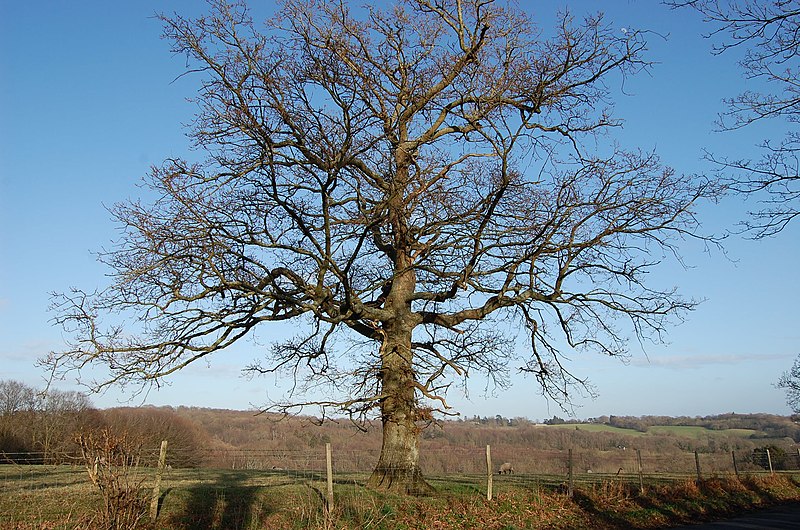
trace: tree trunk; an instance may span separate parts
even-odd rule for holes
[[[411,154],[401,147],[396,152],[396,170],[393,182],[394,190],[390,195],[388,210],[393,233],[394,263],[394,274],[391,287],[383,307],[394,315],[382,324],[383,341],[380,349],[381,367],[379,375],[383,397],[380,402],[383,438],[379,460],[367,483],[368,487],[400,494],[421,495],[431,494],[434,490],[423,478],[419,465],[419,430],[417,423],[416,383],[413,365],[412,335],[416,322],[411,310],[411,299],[416,287],[416,278],[408,229],[408,214],[403,194],[408,182],[408,170],[411,163]],[[400,124],[400,138],[406,138],[405,124]]]
[[[399,322],[385,328],[386,334],[381,350],[382,365],[380,374],[384,398],[381,402],[381,409],[383,432],[383,441],[379,460],[366,486],[374,489],[396,493],[414,495],[429,495],[435,490],[424,479],[419,466],[419,428],[416,422],[417,416],[414,377],[412,366],[411,339],[411,326]]]

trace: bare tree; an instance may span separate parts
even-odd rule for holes
[[[19,381],[11,380],[0,380],[0,463],[6,463],[14,461],[24,462],[34,460],[33,455],[25,455],[22,453],[32,453],[34,449],[32,441],[37,408],[40,401],[36,390]]]
[[[21,382],[13,380],[0,380],[0,416],[9,416],[16,413],[25,412],[31,412],[37,409],[38,400],[36,390],[28,386]]]
[[[72,439],[75,433],[89,424],[96,423],[98,419],[87,395],[73,391],[63,391],[51,388],[45,392],[14,380],[2,380],[0,384],[0,453],[28,453],[24,456],[19,454],[12,458],[22,458],[30,462],[59,463],[74,447]]]
[[[800,413],[800,356],[795,361],[790,370],[783,373],[776,386],[785,390],[786,394],[787,403],[795,413]]]
[[[74,446],[72,445],[74,433],[97,420],[89,398],[85,394],[74,391],[63,391],[51,388],[40,395],[33,434],[33,442],[35,447],[42,452],[43,460],[49,463],[53,462],[57,463],[64,458],[64,453]]]
[[[756,238],[775,235],[800,214],[800,136],[795,128],[800,119],[800,72],[797,67],[800,56],[800,2],[793,0],[747,0],[739,2],[712,0],[670,0],[666,3],[676,7],[691,6],[704,15],[706,21],[714,28],[707,36],[719,40],[713,49],[716,54],[738,50],[743,53],[740,65],[746,78],[761,83],[764,92],[748,91],[726,100],[727,111],[721,115],[719,123],[722,130],[738,129],[760,121],[770,120],[783,133],[781,138],[766,139],[760,144],[762,155],[760,159],[735,159],[709,154],[709,158],[731,174],[727,180],[731,189],[737,192],[762,196],[763,209],[751,213],[750,219],[744,222],[745,229]]]
[[[152,204],[120,204],[112,210],[125,235],[101,260],[109,265],[115,281],[100,293],[71,292],[56,299],[57,320],[75,337],[71,347],[45,360],[57,373],[99,363],[108,369],[108,378],[90,383],[96,388],[133,381],[149,385],[254,333],[264,322],[294,322],[296,337],[273,346],[267,358],[248,367],[254,373],[281,371],[295,378],[293,393],[270,409],[294,413],[314,405],[323,417],[334,412],[361,419],[379,414],[383,427],[382,451],[369,486],[420,495],[431,491],[418,466],[418,434],[435,411],[447,412],[446,389],[478,372],[504,385],[513,362],[533,376],[544,394],[562,402],[587,382],[570,372],[562,352],[583,349],[613,356],[625,355],[627,337],[659,339],[667,323],[695,305],[673,292],[649,287],[641,281],[685,237],[697,237],[693,203],[716,194],[714,183],[683,176],[661,165],[654,154],[622,150],[604,133],[621,124],[610,116],[610,86],[644,67],[642,34],[613,32],[599,15],[577,21],[567,13],[547,36],[523,12],[491,0],[404,0],[387,9],[350,9],[343,1],[289,2],[263,27],[254,24],[245,6],[213,2],[211,15],[196,19],[162,16],[168,37],[202,77],[192,138],[208,157],[203,163],[172,159],[152,171],[147,183],[161,197]],[[515,353],[514,328],[527,335],[530,349],[521,359]]]

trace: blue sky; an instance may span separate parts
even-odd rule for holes
[[[0,376],[41,387],[44,374],[34,365],[36,358],[64,345],[61,331],[50,324],[49,293],[75,286],[88,290],[103,286],[106,271],[91,255],[115,238],[115,228],[105,207],[145,193],[137,186],[149,167],[171,156],[185,155],[189,148],[182,124],[190,121],[195,109],[189,101],[197,79],[182,77],[184,58],[172,54],[153,15],[157,11],[197,14],[204,8],[200,2],[144,1],[131,2],[0,2]],[[634,347],[629,363],[585,354],[573,357],[573,371],[591,379],[600,397],[577,400],[576,416],[665,414],[690,416],[729,412],[789,413],[783,393],[772,385],[800,352],[800,336],[795,301],[800,299],[800,287],[795,270],[800,254],[800,227],[794,225],[775,238],[756,242],[731,236],[723,253],[690,241],[682,249],[688,268],[668,262],[651,278],[659,286],[678,286],[686,296],[707,299],[682,325],[671,329],[666,346]],[[733,55],[713,58],[698,15],[689,11],[674,12],[654,2],[624,0],[604,4],[608,22],[622,31],[650,29],[649,58],[656,63],[650,72],[627,80],[615,108],[626,123],[618,137],[623,144],[656,150],[665,162],[683,173],[702,173],[710,168],[701,158],[703,147],[724,155],[747,155],[761,138],[782,133],[783,123],[770,123],[734,133],[714,133],[714,118],[723,108],[722,99],[749,87],[738,72]],[[241,378],[240,367],[258,355],[257,346],[249,343],[175,376],[170,386],[145,397],[148,403],[246,409],[284,391],[280,380]],[[472,381],[468,397],[454,392],[448,401],[464,414],[546,417],[562,413],[555,404],[545,402],[530,380],[517,379],[512,389],[485,397],[483,380]],[[754,203],[731,198],[718,205],[706,205],[700,212],[707,231],[719,233],[732,227]],[[124,403],[127,395],[114,391],[91,398],[99,407]],[[595,2],[568,2],[576,15],[597,8]],[[543,27],[556,7],[541,3]],[[283,330],[271,327],[261,335],[261,343]],[[73,388],[67,380],[59,388]]]

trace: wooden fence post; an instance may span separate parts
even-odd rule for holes
[[[487,477],[487,500],[490,501],[492,500],[493,492],[493,469],[491,457],[491,452],[490,445],[486,445],[486,450]]]
[[[638,472],[640,488],[640,493],[644,495],[643,474],[643,467],[642,463],[641,450],[637,448],[636,450],[637,456]]]
[[[702,481],[699,454],[697,450],[694,451],[694,452],[696,468],[697,478],[698,481]]]
[[[160,486],[162,477],[166,462],[167,440],[163,440],[161,443],[158,465],[156,476],[150,507],[150,515],[151,521],[155,522],[158,514],[158,509],[160,494]]]
[[[735,475],[738,478],[739,474],[735,453],[736,452],[732,450],[731,452],[733,464]]]
[[[771,457],[770,451],[767,447],[766,452],[766,454],[769,468],[770,474],[774,474],[774,472]]]
[[[334,506],[333,487],[332,460],[331,444],[326,442],[326,460],[327,482],[327,503],[328,513],[332,512]]]
[[[573,496],[574,486],[574,476],[573,451],[571,447],[568,451],[568,496],[571,497]]]

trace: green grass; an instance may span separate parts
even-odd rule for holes
[[[629,436],[643,436],[645,433],[631,429],[622,428],[601,424],[588,423],[584,424],[571,424],[549,425],[544,427],[549,428],[556,428],[576,430],[580,430],[590,432],[607,432]]]
[[[755,434],[763,434],[762,432],[750,429],[731,429],[715,430],[697,426],[653,426],[648,429],[647,434],[658,435],[666,435],[698,439],[709,436],[733,436],[743,438],[747,438]]]
[[[543,427],[552,428],[579,430],[590,432],[606,432],[630,436],[664,435],[669,436],[683,437],[693,439],[698,439],[709,436],[714,437],[724,437],[733,436],[743,438],[748,438],[754,435],[763,435],[764,433],[760,431],[749,429],[729,429],[715,430],[700,426],[650,426],[645,433],[633,429],[621,428],[603,424],[585,423],[581,424],[571,424],[549,425]]]
[[[28,466],[2,465],[0,469],[0,528],[26,529],[31,528],[73,529],[80,514],[91,513],[97,506],[100,497],[95,495],[95,490],[87,481],[85,471],[69,466]]]

